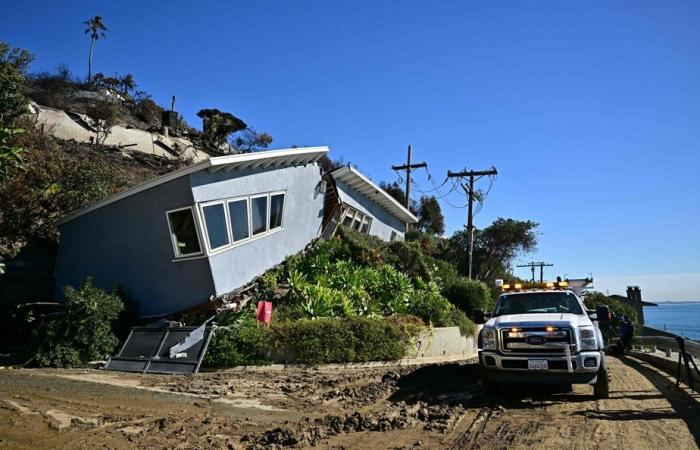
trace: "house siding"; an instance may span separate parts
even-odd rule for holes
[[[62,298],[62,288],[67,285],[77,286],[89,276],[93,277],[94,285],[109,290],[121,284],[129,292],[130,298],[138,303],[140,316],[166,315],[205,302],[215,290],[207,257],[175,262],[166,215],[167,210],[188,206],[194,203],[188,177],[182,177],[138,193],[80,216],[61,225],[60,230],[61,234],[55,272],[55,298]]]
[[[321,180],[320,170],[316,162],[305,166],[290,167],[273,169],[257,169],[227,172],[219,171],[213,173],[202,171],[190,175],[194,202],[201,203],[215,200],[247,196],[278,191],[286,191],[282,229],[235,246],[209,256],[209,262],[217,295],[222,295],[240,287],[267,270],[283,261],[287,256],[301,251],[314,239],[320,236],[324,204],[324,193],[320,192]]]
[[[393,231],[401,238],[404,236],[405,224],[402,220],[393,215],[376,203],[350,187],[342,181],[336,180],[336,184],[340,198],[343,203],[371,216],[373,218],[369,233],[387,241],[390,240]]]

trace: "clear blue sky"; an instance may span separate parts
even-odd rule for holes
[[[261,2],[48,2],[5,2],[0,20],[0,38],[35,52],[37,58],[32,70],[51,70],[62,62],[84,75],[89,44],[81,22],[96,14],[102,15],[110,29],[109,37],[96,43],[94,71],[133,73],[140,86],[165,106],[173,93],[178,97],[177,107],[192,124],[199,125],[195,113],[205,106],[231,111],[259,130],[273,134],[275,147],[329,144],[333,155],[355,164],[377,181],[397,179],[390,166],[403,162],[407,143],[413,144],[415,160],[427,160],[432,177],[440,184],[448,169],[497,167],[500,175],[475,223],[482,228],[498,216],[539,221],[540,243],[536,257],[557,264],[551,275],[619,277],[632,283],[641,275],[683,273],[697,281],[678,297],[700,299],[700,238],[697,234],[700,213],[700,4],[693,2],[542,2],[329,2],[325,1]],[[449,234],[464,225],[466,210],[442,204]],[[455,206],[464,205],[464,197],[453,193],[446,199]],[[424,172],[415,175],[420,188],[430,187]]]

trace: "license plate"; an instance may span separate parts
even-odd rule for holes
[[[528,369],[531,370],[548,370],[548,361],[546,360],[528,360]]]

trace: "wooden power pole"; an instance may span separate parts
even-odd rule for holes
[[[553,264],[542,262],[534,262],[534,261],[527,264],[517,265],[517,267],[527,267],[531,268],[532,278],[532,283],[535,283],[535,268],[538,267],[540,268],[540,283],[544,282],[543,281],[543,273],[544,267],[551,267],[555,265]]]
[[[411,171],[418,168],[427,167],[427,163],[423,162],[415,164],[411,164],[412,146],[408,144],[407,162],[405,165],[395,166],[390,167],[395,171],[406,170],[405,206],[408,210],[410,203],[410,183]]]
[[[447,178],[468,178],[467,184],[462,185],[467,195],[468,199],[467,226],[468,239],[467,252],[468,277],[472,279],[472,261],[474,238],[473,213],[473,203],[476,198],[474,188],[475,181],[484,176],[497,175],[496,167],[491,169],[482,171],[467,170],[456,172],[448,171]]]

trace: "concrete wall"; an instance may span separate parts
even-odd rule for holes
[[[415,345],[409,348],[406,358],[417,358],[447,356],[474,356],[477,352],[477,337],[481,326],[478,326],[474,335],[462,336],[458,327],[438,327],[426,329],[422,331],[416,340]]]
[[[476,357],[478,349],[477,346],[477,336],[482,327],[478,325],[473,335],[462,336],[458,327],[443,327],[427,328],[421,331],[415,342],[408,347],[404,360],[412,360],[424,358],[429,359],[438,359],[441,357],[453,359],[468,358]],[[296,361],[294,353],[287,349],[272,349],[267,356],[273,361],[279,363],[292,363]]]
[[[116,125],[111,130],[105,141],[105,145],[114,146],[130,145],[126,149],[130,151],[137,151],[170,159],[187,158],[196,162],[208,158],[206,154],[196,149],[189,140],[183,138],[167,137],[159,133],[153,133],[135,128],[130,128],[120,125]],[[90,126],[91,119],[84,115],[72,114],[72,116],[61,110],[31,103],[30,111],[36,119],[39,126],[43,126],[46,132],[55,137],[64,140],[73,140],[77,142],[88,143],[97,137],[96,130]]]
[[[132,299],[139,303],[139,313],[143,316],[158,315],[181,310],[205,302],[214,291],[208,260],[204,258],[173,262],[174,257],[165,210],[192,205],[193,199],[188,178],[182,177],[131,196],[78,217],[62,225],[55,272],[55,298],[62,298],[62,286],[67,285],[77,286],[89,276],[94,277],[94,285],[111,290],[116,284],[121,284],[130,292]]]
[[[339,195],[342,202],[360,211],[369,215],[373,218],[369,234],[374,235],[388,241],[391,237],[392,232],[396,232],[397,235],[402,238],[405,230],[405,223],[374,202],[357,191],[349,187],[341,181],[336,181]]]
[[[324,194],[319,191],[321,177],[318,165],[314,163],[303,166],[274,169],[261,169],[226,172],[222,171],[211,173],[203,171],[190,175],[194,202],[201,202],[252,195],[276,191],[286,191],[282,229],[230,248],[210,256],[209,261],[217,295],[225,294],[243,285],[285,259],[285,257],[303,250],[312,240],[321,234]]]

